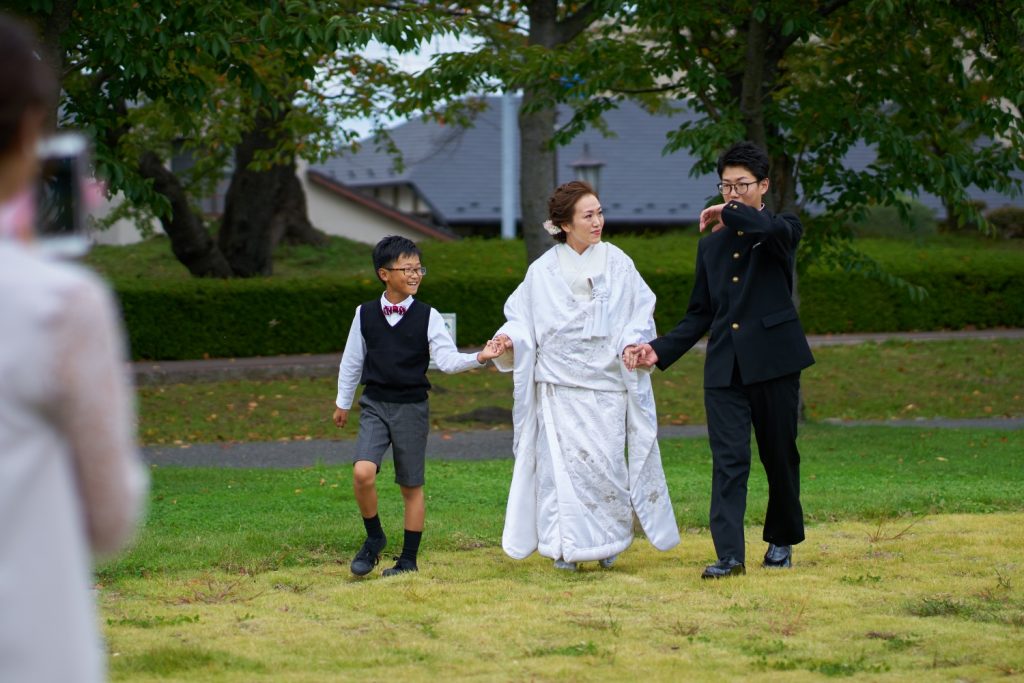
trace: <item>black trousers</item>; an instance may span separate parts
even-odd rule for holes
[[[753,425],[760,458],[766,472],[768,485],[768,502],[763,532],[764,541],[778,545],[794,545],[804,540],[803,514],[799,498],[799,454],[796,444],[799,401],[799,372],[763,382],[743,386],[738,369],[734,368],[731,385],[725,388],[705,388],[705,399],[709,436],[713,459],[712,489],[710,511],[710,528],[718,559],[731,558],[745,563],[744,524],[748,480],[751,464],[750,431]]]

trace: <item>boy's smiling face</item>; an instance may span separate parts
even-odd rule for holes
[[[419,255],[402,255],[386,267],[378,270],[378,274],[386,287],[386,297],[393,303],[398,303],[417,293],[422,277],[420,272],[421,264]]]

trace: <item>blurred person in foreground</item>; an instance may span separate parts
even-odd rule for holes
[[[82,268],[42,257],[32,246],[38,166],[36,150],[51,101],[53,78],[38,57],[40,50],[25,27],[0,13],[0,323],[4,327],[0,339],[0,680],[39,683],[93,682],[105,679],[104,650],[91,588],[92,554],[111,553],[123,545],[134,532],[148,483],[134,440],[133,396],[124,365],[124,342],[113,300],[103,283]]]

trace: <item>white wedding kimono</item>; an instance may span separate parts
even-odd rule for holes
[[[627,372],[620,358],[624,346],[656,337],[653,316],[655,297],[626,254],[613,245],[598,242],[580,255],[563,243],[551,249],[531,265],[524,280],[505,303],[506,323],[496,332],[512,339],[513,349],[494,360],[500,371],[514,371],[514,466],[502,542],[506,554],[520,560],[536,550],[543,556],[574,562],[604,559],[624,551],[632,543],[634,512],[652,545],[666,551],[679,543],[679,534],[661,463],[654,400],[648,371]]]

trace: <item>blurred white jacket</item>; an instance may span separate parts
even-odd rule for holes
[[[124,338],[111,294],[98,278],[80,267],[46,260],[20,244],[0,240],[0,681],[63,682],[104,680],[104,652],[92,591],[92,555],[117,551],[131,536],[139,519],[148,482],[135,442],[134,398],[126,372]]]

